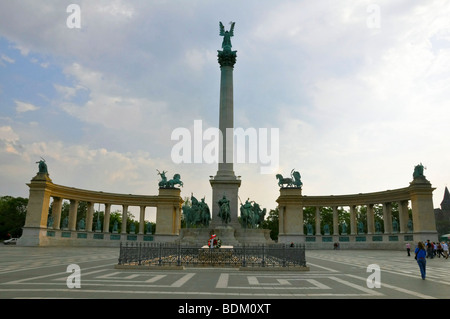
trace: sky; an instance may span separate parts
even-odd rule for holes
[[[238,54],[233,73],[235,128],[257,131],[258,144],[264,136],[259,129],[278,130],[278,137],[265,151],[272,151],[275,166],[263,172],[263,144],[249,145],[246,149],[260,152],[256,162],[234,163],[235,174],[241,177],[240,200],[250,198],[269,210],[276,208],[279,189],[275,175],[289,176],[292,169],[300,171],[304,195],[338,195],[381,191],[409,186],[415,165],[421,163],[426,167],[424,174],[434,188],[434,207],[438,209],[450,177],[450,89],[450,5],[447,0],[403,1],[322,0],[318,1],[260,0],[235,1],[197,0],[95,0],[17,0],[0,2],[0,195],[28,197],[28,183],[38,170],[37,160],[45,159],[53,184],[114,193],[156,195],[160,178],[156,171],[166,171],[169,178],[178,172],[183,183],[180,196],[204,198],[211,208],[212,193],[209,178],[217,173],[217,163],[188,161],[181,163],[174,158],[173,151],[180,141],[172,136],[181,129],[192,133],[192,147],[204,151],[209,142],[200,136],[194,137],[195,123],[201,123],[202,131],[219,126],[220,69],[216,51],[221,49],[222,38],[219,34],[219,20],[229,30],[231,21],[235,22],[232,44]],[[150,211],[146,218],[155,219]]]

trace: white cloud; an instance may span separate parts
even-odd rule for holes
[[[15,60],[11,58],[4,54],[1,55],[1,60],[5,61],[11,64],[15,63]]]
[[[27,112],[30,111],[34,111],[39,109],[40,108],[30,103],[22,102],[24,101],[15,100],[16,108],[16,112],[21,113]]]

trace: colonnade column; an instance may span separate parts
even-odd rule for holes
[[[86,231],[91,232],[93,229],[93,225],[94,207],[95,203],[91,202],[88,202],[87,204],[86,223]]]
[[[338,212],[338,208],[337,206],[333,206],[333,235],[339,235],[339,223]]]
[[[392,233],[392,207],[391,203],[383,203],[383,214],[384,228],[384,232],[385,234],[390,233],[388,234]]]
[[[105,203],[104,221],[103,224],[103,232],[107,233],[109,232],[110,216],[111,204],[107,203]]]
[[[321,223],[320,212],[321,214],[320,208],[318,205],[316,208],[315,222],[316,226],[316,230],[315,234],[317,235],[321,235],[321,226],[320,228]]]
[[[356,222],[356,218],[355,207],[356,206],[352,205],[350,207],[350,233],[351,235],[355,235],[357,233]]]
[[[408,232],[408,229],[407,224],[409,219],[408,208],[408,201],[400,201],[399,203],[398,201],[399,215],[399,220],[400,232],[404,233]]]
[[[367,207],[367,234],[373,234],[375,233],[374,218],[374,208],[373,210],[374,205],[372,204],[368,204]]]
[[[72,200],[71,198],[70,203],[68,221],[68,229],[72,231],[75,231],[76,229],[77,211],[78,207],[78,200]]]
[[[140,206],[140,213],[139,230],[139,234],[144,234],[145,215],[145,211],[146,207],[144,206]]]
[[[127,232],[127,228],[126,230],[127,224],[127,217],[128,205],[122,205],[122,221],[121,232],[122,234],[126,234]]]
[[[57,229],[58,230],[60,229],[61,215],[62,205],[63,201],[62,198],[58,197],[53,197],[52,213],[53,221],[53,229]]]

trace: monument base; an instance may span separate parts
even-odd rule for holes
[[[235,246],[251,244],[272,244],[276,243],[270,238],[270,230],[266,229],[250,229],[236,228],[229,226],[216,226],[218,227],[204,228],[181,228],[179,238],[177,241],[181,243],[201,247],[205,245],[214,233],[221,241],[223,246]]]

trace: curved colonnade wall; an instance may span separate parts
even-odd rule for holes
[[[47,173],[38,173],[29,184],[29,199],[26,219],[22,235],[18,242],[19,245],[30,246],[65,245],[82,246],[86,245],[105,246],[118,246],[121,241],[172,241],[178,238],[181,221],[181,206],[183,202],[178,188],[161,188],[158,195],[139,195],[110,193],[81,189],[53,184]],[[140,207],[139,230],[135,233],[127,233],[127,213],[130,206]],[[122,205],[122,221],[120,234],[114,230],[110,233],[110,215],[111,205]],[[157,226],[155,234],[147,233],[145,227],[145,207],[156,207],[156,220]],[[96,203],[106,205],[101,229],[95,229],[93,217],[94,213],[94,207]],[[87,209],[84,227],[80,228],[77,224],[77,209],[80,201],[87,202]],[[70,201],[69,213],[66,220],[62,221],[61,216],[62,205],[64,200]],[[49,215],[50,202],[53,198],[51,214]]]
[[[406,242],[413,243],[419,241],[438,241],[432,197],[433,188],[428,180],[424,176],[414,178],[409,187],[379,192],[332,196],[308,196],[302,195],[302,188],[281,188],[279,198],[277,199],[279,211],[279,241],[287,243],[294,242],[305,242],[308,248],[328,248],[333,247],[334,243],[339,243],[339,247],[358,248],[404,248]],[[315,225],[308,225],[306,235],[304,231],[304,214],[303,209],[307,207],[315,207]],[[350,225],[343,231],[339,216],[339,207],[349,207]],[[332,208],[333,220],[329,228],[323,226],[322,208]],[[382,205],[382,227],[375,221],[374,210],[374,205]],[[356,214],[358,207],[365,207],[366,211],[363,224]],[[392,208],[395,202],[398,206],[398,221],[393,219]],[[409,211],[409,203],[411,207],[411,217]]]
[[[280,195],[277,200],[279,211],[279,243],[306,243],[308,248],[331,249],[334,243],[339,242],[341,247],[354,248],[399,249],[404,247],[405,243],[430,240],[437,241],[437,235],[432,198],[433,189],[429,181],[422,176],[413,180],[408,187],[373,193],[331,196],[302,196],[302,189],[293,187],[280,188]],[[183,202],[178,188],[161,188],[158,195],[139,195],[110,193],[87,190],[53,184],[47,173],[38,173],[29,184],[29,199],[26,218],[22,237],[18,240],[18,245],[33,246],[68,245],[73,246],[118,246],[121,241],[146,241],[171,242],[179,239],[181,224],[181,207]],[[140,207],[139,229],[132,233],[127,232],[127,211],[130,206]],[[110,213],[111,205],[122,205],[122,221],[120,233],[110,229]],[[156,229],[155,234],[148,233],[145,228],[144,216],[146,207],[156,207]],[[97,203],[106,205],[101,230],[94,226],[94,207]],[[315,207],[315,225],[309,225],[305,234],[304,227],[304,215],[303,208]],[[77,224],[77,209],[80,201],[88,203],[83,230]],[[339,220],[339,207],[349,207],[350,223],[344,232]],[[323,224],[322,208],[332,208],[332,225],[326,230]],[[374,219],[374,205],[382,205],[383,209],[382,224],[382,233]],[[61,221],[61,211],[63,200],[70,200],[69,213],[65,221]],[[357,207],[366,207],[365,221],[363,226],[357,212]],[[398,222],[392,219],[392,203],[398,203]],[[49,214],[50,201],[53,200],[51,214]],[[49,215],[52,220],[49,224]]]

